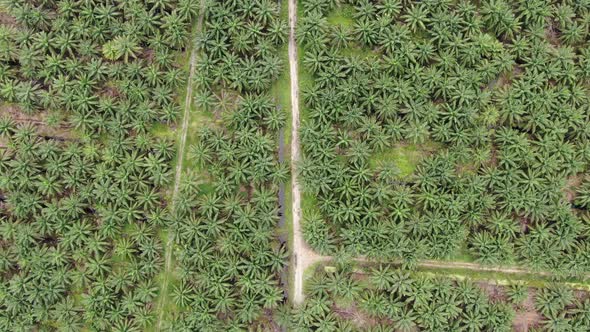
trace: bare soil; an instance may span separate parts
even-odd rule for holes
[[[332,306],[332,311],[338,316],[346,320],[350,321],[359,328],[364,329],[368,327],[377,325],[380,322],[375,318],[365,314],[354,304],[350,306],[345,308],[336,305]]]
[[[146,60],[148,63],[152,63],[156,53],[154,49],[148,48],[144,48],[140,56],[141,58]]]
[[[515,317],[513,321],[513,327],[514,331],[521,332],[525,332],[532,328],[537,327],[540,325],[543,319],[542,315],[536,311],[534,304],[534,300],[535,292],[533,289],[530,289],[527,299],[523,302],[521,310],[516,312]]]
[[[15,18],[7,13],[3,12],[0,12],[0,25],[10,26],[14,26],[13,27],[17,25],[17,22]]]
[[[581,184],[583,180],[583,175],[579,174],[577,174],[577,175],[569,177],[563,190],[564,190],[565,198],[569,203],[573,203],[575,201],[577,194],[577,189]]]
[[[559,38],[559,34],[560,34],[556,27],[552,24],[551,24],[546,28],[545,32],[545,36],[547,40],[551,44],[555,46],[560,46],[561,42]]]
[[[478,282],[477,285],[480,288],[486,293],[489,299],[493,302],[503,302],[507,300],[506,292],[505,291],[504,287],[490,282]]]
[[[65,123],[53,126],[48,124],[48,120],[49,112],[37,112],[33,114],[24,114],[18,106],[13,104],[2,104],[0,107],[0,117],[6,116],[14,120],[17,125],[22,124],[31,124],[36,127],[40,136],[49,137],[59,140],[72,140],[76,139],[71,130],[72,128],[69,124]]]
[[[529,229],[529,225],[532,223],[530,219],[526,217],[522,216],[516,216],[517,220],[518,219],[520,226],[521,232],[525,233]]]

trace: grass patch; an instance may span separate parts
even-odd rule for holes
[[[330,25],[340,25],[345,28],[352,28],[354,24],[354,10],[353,6],[349,5],[340,5],[327,16],[327,20]]]
[[[399,169],[401,178],[413,175],[416,168],[419,163],[423,158],[437,150],[438,148],[437,144],[429,142],[424,144],[398,143],[385,151],[375,154],[370,158],[369,163],[372,168],[375,168],[379,166],[383,163],[388,163],[392,162]]]
[[[299,103],[301,121],[302,120],[306,119],[309,112],[305,107],[303,100],[303,93],[314,87],[314,79],[312,73],[307,70],[303,64],[303,60],[305,56],[306,51],[305,47],[300,44],[298,46],[298,60],[298,73],[299,89],[299,93],[300,105]]]
[[[378,57],[377,58],[377,53],[373,50],[365,46],[355,46],[353,47],[349,47],[345,49],[340,50],[339,53],[340,55],[348,57],[356,57],[361,59],[365,59],[370,58],[375,60],[373,61],[377,61]]]
[[[327,17],[327,21],[330,26],[339,26],[345,29],[349,34],[353,34],[353,30],[355,22],[354,13],[354,7],[350,5],[341,5],[336,7]],[[356,56],[360,58],[373,57],[377,55],[375,51],[355,40],[351,44],[348,48],[340,50],[338,54],[345,56]]]
[[[161,310],[165,313],[162,320],[162,326],[165,327],[167,322],[172,315],[170,314],[178,312],[179,309],[173,301],[171,301],[171,295],[174,287],[180,283],[180,281],[176,276],[174,267],[176,266],[176,262],[174,254],[171,257],[171,264],[172,268],[169,272],[164,269],[157,275],[156,279],[160,288],[159,294],[154,303],[156,304],[155,309],[158,309],[157,304],[163,301]],[[152,325],[147,327],[145,331],[156,331],[156,326],[158,323],[160,312],[155,310],[153,313],[155,319]],[[161,231],[158,235],[164,241],[168,241],[168,232]],[[163,284],[167,277],[168,280],[166,296],[162,299],[163,293]],[[176,250],[174,246],[173,246],[172,250]]]
[[[475,262],[475,258],[469,251],[466,243],[463,244],[465,245],[461,248],[450,257],[449,261],[462,262],[466,262],[470,263]]]
[[[302,218],[301,222],[303,227],[304,220],[307,215],[309,215],[309,211],[317,210],[318,206],[317,197],[309,193],[305,192],[305,188],[302,187],[302,199],[301,197]]]
[[[150,132],[153,135],[158,138],[172,138],[174,135],[174,130],[168,126],[162,123],[156,123],[151,127]]]

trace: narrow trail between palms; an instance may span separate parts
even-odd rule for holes
[[[193,85],[195,71],[198,52],[198,45],[193,38],[193,43],[189,63],[189,75],[187,85],[180,137],[180,142],[177,154],[177,162],[175,170],[174,188],[172,194],[171,209],[174,214],[175,207],[174,204],[177,199],[180,187],[187,136],[189,124],[191,105],[192,105]],[[172,256],[174,240],[174,232],[169,230],[168,235],[168,239],[165,248],[165,264],[164,279],[161,286],[161,295],[157,306],[158,318],[156,325],[156,331],[160,332],[165,312],[164,306],[168,291],[169,281],[169,277],[172,271]],[[204,0],[201,0],[200,7],[200,12],[197,24],[195,36],[199,35],[202,29],[204,14]]]
[[[297,19],[297,4],[296,0],[289,0],[289,58],[290,72],[291,94],[292,129],[291,138],[291,169],[292,179],[291,183],[292,199],[293,229],[293,253],[291,261],[294,268],[294,286],[293,303],[296,305],[302,304],[304,300],[304,273],[307,268],[320,261],[329,259],[318,255],[309,248],[304,241],[301,229],[301,193],[299,184],[297,178],[297,165],[300,159],[299,126],[300,126],[299,103],[298,58],[297,44],[295,34]]]

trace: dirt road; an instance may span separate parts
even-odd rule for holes
[[[426,260],[418,262],[418,266],[423,267],[427,267],[444,269],[445,268],[460,269],[464,269],[487,272],[497,272],[511,274],[533,274],[543,276],[548,276],[552,274],[544,271],[534,271],[529,269],[517,267],[509,266],[493,266],[483,265],[475,263],[461,262],[444,261]]]
[[[187,134],[189,125],[190,113],[192,103],[193,89],[193,84],[197,58],[198,52],[198,46],[193,38],[189,67],[189,75],[187,85],[180,137],[180,142],[177,154],[177,162],[175,170],[175,174],[174,187],[172,195],[171,209],[174,213],[174,203],[178,196],[180,186],[183,167],[183,159],[186,146]],[[159,332],[161,329],[165,311],[164,306],[167,297],[169,282],[169,277],[172,272],[172,256],[174,240],[174,230],[168,230],[168,240],[165,249],[165,263],[164,280],[162,281],[160,298],[157,306],[158,318],[155,331]],[[200,14],[198,19],[195,36],[201,33],[204,16],[204,0],[201,0]]]
[[[509,274],[531,274],[541,276],[550,276],[552,273],[545,271],[534,271],[529,269],[513,266],[498,266],[484,265],[476,263],[450,261],[428,260],[422,260],[417,263],[417,267],[440,269],[461,269],[485,272],[495,272]],[[381,263],[388,264],[400,264],[402,261],[381,261],[374,259],[369,259],[365,257],[357,257],[352,260],[361,263],[373,263],[377,264]],[[332,259],[332,257],[328,257],[328,259]]]
[[[292,130],[291,137],[291,169],[292,179],[291,183],[292,199],[293,229],[293,256],[291,259],[291,265],[294,270],[294,286],[292,302],[296,305],[302,304],[304,300],[304,273],[307,268],[315,263],[330,258],[320,256],[313,252],[306,244],[303,238],[301,227],[301,220],[302,216],[301,205],[301,193],[299,184],[297,180],[297,165],[300,159],[299,127],[300,125],[299,102],[299,94],[297,45],[295,36],[295,32],[297,20],[297,5],[296,0],[289,0],[289,59],[291,91]]]

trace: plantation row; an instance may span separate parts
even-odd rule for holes
[[[155,321],[154,304],[159,292],[158,275],[162,269],[163,244],[158,232],[173,221],[162,190],[171,184],[171,161],[176,153],[173,140],[154,136],[151,129],[157,123],[170,124],[176,121],[179,108],[176,91],[184,87],[186,75],[177,63],[178,55],[188,40],[192,22],[199,10],[194,1],[36,0],[2,1],[0,36],[0,252],[0,331],[145,331]]]
[[[288,257],[287,248],[278,238],[279,206],[278,195],[279,185],[289,179],[289,165],[278,162],[278,146],[279,130],[285,126],[287,115],[280,109],[270,89],[284,68],[279,52],[286,39],[286,24],[275,1],[258,0],[254,1],[212,1],[207,4],[204,18],[203,31],[197,38],[199,53],[195,74],[195,101],[200,117],[208,117],[194,133],[197,141],[189,146],[189,159],[196,171],[195,177],[188,177],[182,184],[176,206],[175,225],[176,233],[175,254],[177,265],[172,296],[174,304],[168,329],[175,331],[237,331],[254,330],[267,331],[278,328],[272,311],[286,303],[285,291],[287,279],[281,280]]]
[[[509,286],[499,286],[467,279],[459,281],[439,276],[432,276],[419,272],[413,274],[384,265],[371,268],[360,268],[341,261],[336,267],[326,268],[318,267],[307,285],[308,298],[303,306],[295,311],[285,323],[290,331],[403,331],[587,331],[590,327],[590,302],[586,292],[577,292],[561,284],[549,284],[541,288],[532,288],[523,283],[515,283]]]
[[[304,120],[301,131],[304,159],[299,166],[307,197],[317,209],[305,212],[304,234],[308,243],[319,253],[328,254],[343,250],[355,255],[402,260],[410,267],[420,258],[446,259],[466,256],[487,264],[516,264],[566,274],[579,274],[590,271],[588,227],[590,203],[590,182],[586,176],[590,159],[590,116],[587,85],[590,74],[590,54],[586,39],[590,6],[582,2],[519,1],[422,1],[418,2],[349,0],[337,7],[332,0],[304,0],[301,6],[297,36],[302,49]],[[404,158],[387,157],[416,149],[420,162],[408,165]]]

